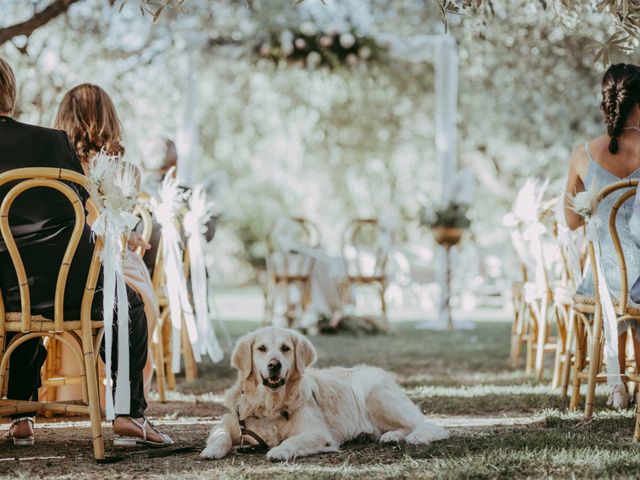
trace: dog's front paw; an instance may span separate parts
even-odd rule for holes
[[[200,457],[204,459],[220,459],[225,457],[230,450],[224,445],[217,443],[213,444],[209,445],[200,453]]]
[[[379,443],[401,443],[405,439],[405,435],[401,431],[397,430],[395,431],[391,431],[387,432],[380,436]]]
[[[287,461],[295,458],[295,452],[289,448],[284,446],[280,445],[269,450],[266,455],[267,459],[271,461]]]

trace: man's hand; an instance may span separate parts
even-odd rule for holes
[[[151,249],[151,245],[143,240],[141,235],[137,232],[131,232],[128,239],[128,248],[133,251],[140,247],[144,251]]]

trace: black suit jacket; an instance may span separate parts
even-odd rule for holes
[[[48,188],[37,188],[26,191],[16,199],[10,211],[9,219],[13,235],[19,248],[29,281],[32,310],[33,314],[52,315],[56,281],[62,260],[75,222],[75,217],[69,201],[61,194]],[[50,167],[61,168],[83,173],[79,160],[70,145],[65,132],[25,124],[0,115],[0,173],[22,167]],[[76,316],[79,309],[93,250],[90,228],[86,224],[70,270],[65,297],[65,310]],[[20,311],[20,298],[15,271],[4,242],[0,238],[0,286],[7,311]],[[85,204],[88,195],[85,190],[75,184],[69,184]],[[0,203],[4,198],[14,183],[0,187]]]

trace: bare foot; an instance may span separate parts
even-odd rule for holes
[[[113,430],[115,434],[122,436],[127,436],[143,438],[143,433],[141,428],[132,421],[131,417],[119,416],[113,421]],[[163,442],[163,437],[156,429],[149,424],[146,429],[147,435],[147,440],[160,443]],[[136,419],[137,422],[142,423],[144,419]]]

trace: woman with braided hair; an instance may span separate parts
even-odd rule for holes
[[[574,230],[584,224],[584,219],[571,208],[571,198],[581,191],[598,191],[610,184],[629,179],[640,179],[640,67],[629,64],[616,64],[609,67],[602,80],[602,98],[601,109],[603,113],[606,132],[576,148],[570,158],[568,181],[566,186],[565,217],[569,227]],[[608,220],[613,204],[628,189],[621,189],[603,199],[594,215],[602,220],[597,227],[601,246],[601,266],[608,288],[614,297],[618,296],[621,289],[618,262],[608,226]],[[628,225],[632,214],[632,201],[623,204],[619,210],[616,224],[627,264],[627,275],[630,286],[640,275],[640,252],[634,242]],[[628,328],[632,328],[636,367],[640,372],[640,343],[636,322],[621,322],[618,326],[619,341],[618,358],[620,372],[626,371],[626,348]],[[614,385],[608,404],[615,409],[626,408],[629,404],[629,393],[626,384]],[[589,271],[577,289],[577,294],[593,298],[595,294],[592,275]]]

